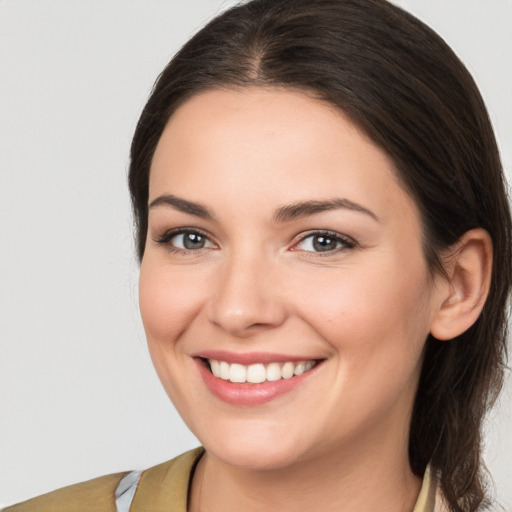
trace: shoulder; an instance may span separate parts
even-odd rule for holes
[[[200,447],[185,453],[176,458],[162,464],[153,467],[143,472],[134,497],[131,512],[146,511],[174,510],[178,512],[186,512],[189,484],[197,463],[204,452],[204,448]]]
[[[100,477],[84,482],[59,489],[21,503],[2,509],[2,512],[55,512],[59,511],[74,512],[85,512],[89,511],[102,512],[115,512],[116,508],[114,496],[115,491],[119,483],[126,473],[118,473]]]
[[[62,488],[18,504],[2,509],[1,512],[113,512],[118,510],[116,503],[116,495],[121,482],[131,472],[124,472],[104,476],[91,480]],[[189,482],[196,464],[204,452],[204,448],[197,448],[166,462],[150,468],[142,472],[141,478],[136,480],[136,486],[131,510],[167,510],[170,504],[182,504],[185,511]]]
[[[426,469],[423,479],[423,483],[413,512],[448,512],[448,510],[441,489],[438,475],[429,464]]]

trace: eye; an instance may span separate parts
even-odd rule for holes
[[[298,250],[307,252],[328,253],[338,252],[345,249],[349,249],[355,247],[355,242],[349,238],[334,232],[315,232],[302,237],[296,245],[291,250]]]
[[[217,246],[203,233],[199,231],[191,229],[182,229],[180,230],[174,230],[166,233],[155,241],[159,244],[167,246],[170,250],[178,252],[185,252],[196,251],[207,248],[213,248]]]

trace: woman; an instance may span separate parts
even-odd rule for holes
[[[151,355],[165,390],[204,447],[148,471],[108,476],[22,504],[11,510],[85,510],[333,510],[476,511],[486,506],[480,451],[481,421],[500,387],[505,350],[506,302],[510,288],[510,215],[498,153],[485,108],[470,75],[441,39],[417,20],[382,0],[307,1],[303,0],[255,0],[220,15],[189,41],[162,73],[140,119],[131,147],[130,186],[137,225],[138,253],[141,261],[140,306]]]

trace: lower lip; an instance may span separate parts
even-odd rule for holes
[[[310,370],[300,375],[287,379],[281,379],[277,381],[267,381],[259,384],[241,383],[233,383],[214,376],[206,367],[202,359],[196,359],[196,364],[198,365],[200,373],[209,391],[221,400],[230,404],[252,406],[266,403],[278,397],[290,392],[302,384],[318,368],[318,364]]]

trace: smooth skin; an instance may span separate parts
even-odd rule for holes
[[[410,418],[421,367],[424,344],[429,333],[448,340],[467,329],[477,318],[488,292],[492,245],[485,230],[469,231],[447,258],[448,278],[429,275],[422,248],[422,228],[416,205],[397,181],[391,160],[337,109],[304,93],[277,88],[251,88],[239,90],[210,90],[192,97],[173,114],[158,144],[151,166],[148,237],[140,275],[140,306],[151,355],[162,384],[188,426],[207,450],[195,473],[189,501],[189,511],[275,511],[412,512],[422,481],[411,472],[407,450]],[[284,354],[322,361],[311,376],[295,389],[267,403],[253,406],[239,406],[223,402],[206,388],[198,370],[197,354],[207,350]]]

